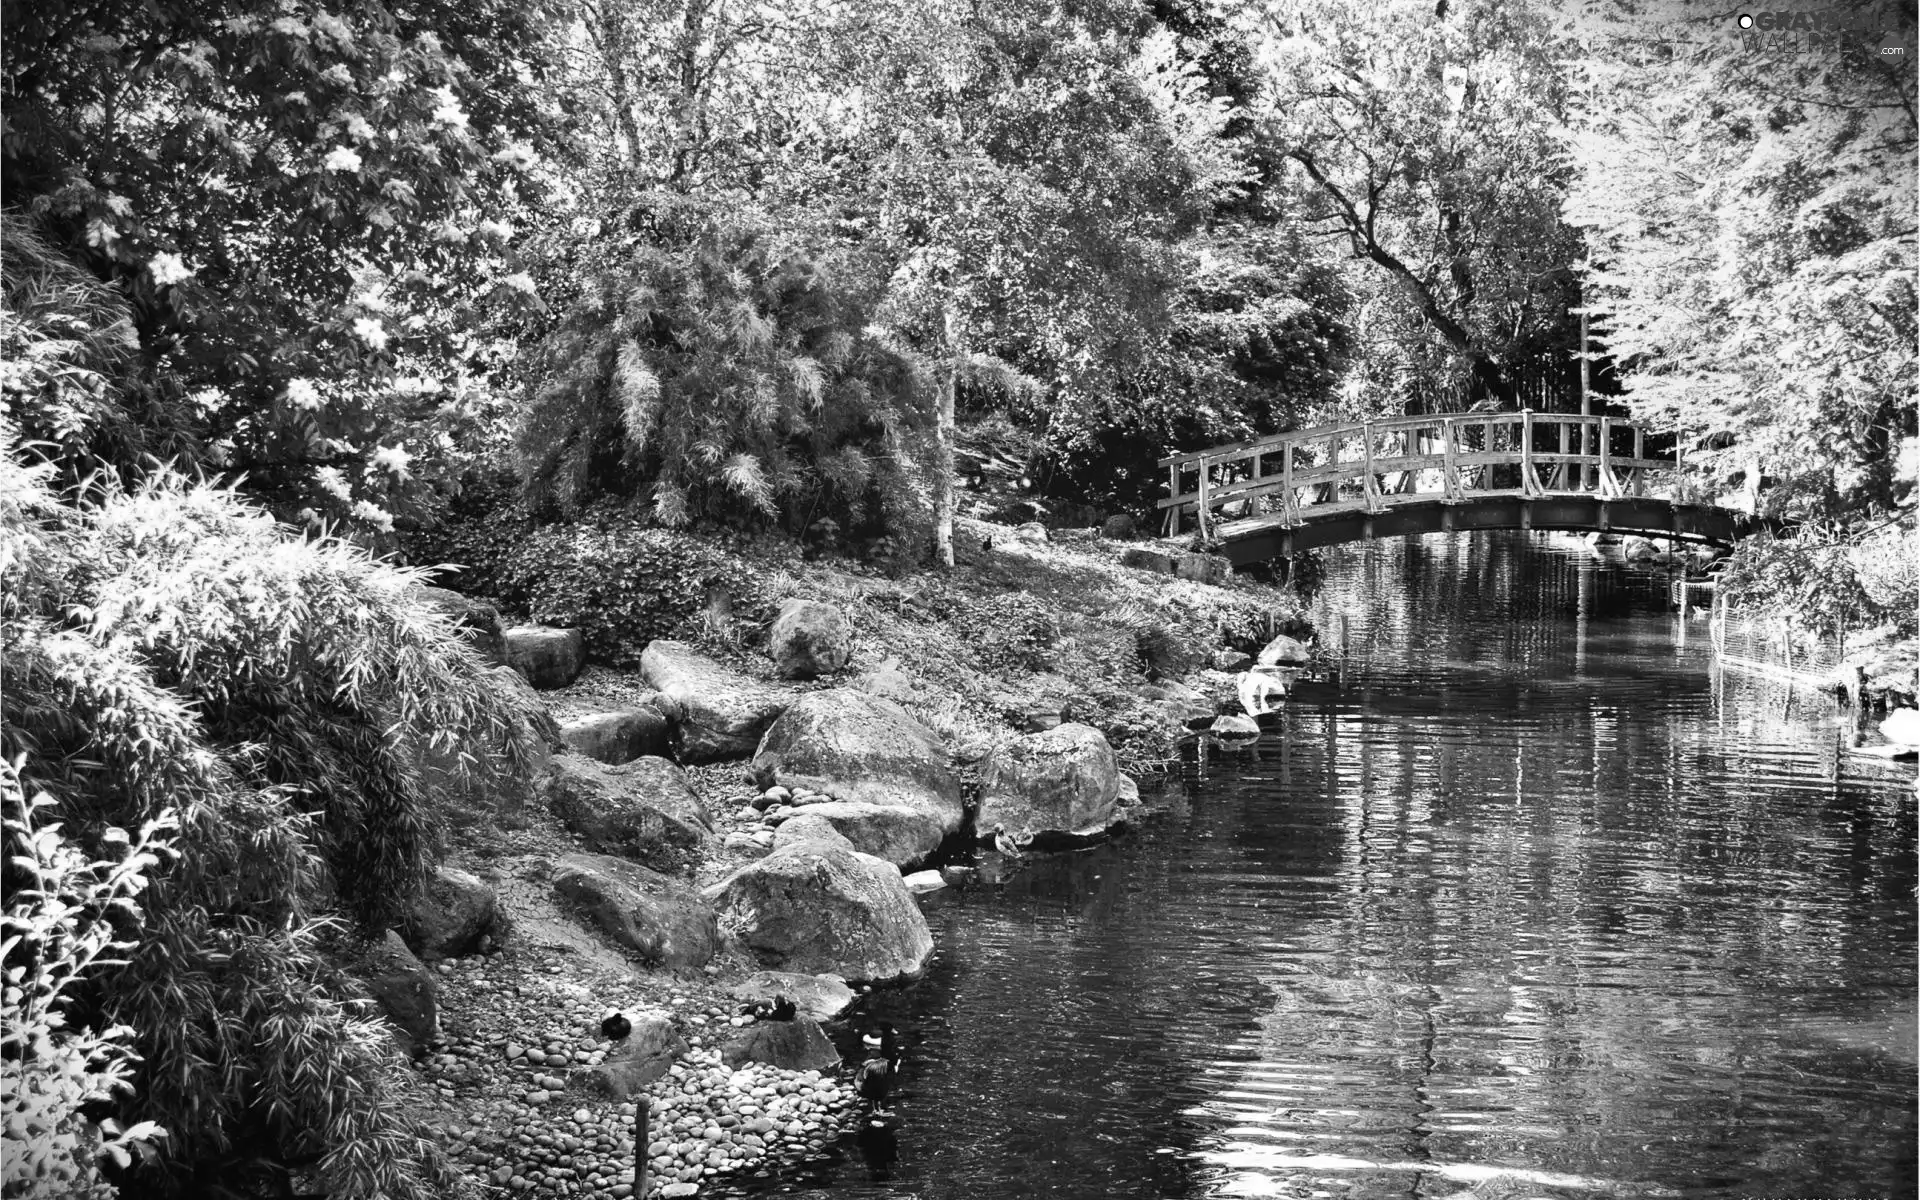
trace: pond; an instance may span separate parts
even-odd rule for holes
[[[892,1103],[899,1127],[768,1188],[824,1197],[1569,1197],[1912,1196],[1915,1182],[1915,794],[1912,772],[1847,754],[1835,704],[1770,682],[1715,676],[1701,625],[1680,637],[1659,576],[1606,561],[1569,536],[1513,534],[1395,540],[1332,551],[1317,614],[1335,669],[1302,684],[1254,749],[1197,751],[1163,812],[1112,845],[1032,862],[1003,886],[944,893],[927,904],[940,952],[927,979],[870,1006],[903,1030],[907,1059]]]

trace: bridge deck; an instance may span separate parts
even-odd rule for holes
[[[1245,561],[1358,538],[1459,528],[1619,529],[1716,542],[1731,542],[1742,530],[1742,515],[1694,501],[1682,453],[1648,454],[1645,432],[1612,418],[1523,412],[1401,418],[1327,426],[1170,457],[1160,463],[1169,469],[1167,533],[1178,533],[1183,512],[1193,511],[1204,535],[1223,542],[1230,557]]]

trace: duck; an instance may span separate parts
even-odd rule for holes
[[[899,1069],[902,1057],[894,1028],[890,1024],[882,1027],[879,1039],[880,1056],[868,1059],[858,1070],[854,1078],[855,1091],[868,1105],[868,1123],[884,1122],[887,1116],[882,1107],[891,1091]]]
[[[748,1005],[742,1012],[759,1020],[782,1021],[792,1021],[797,1014],[797,1004],[786,994],[777,994],[769,1001],[762,1001]]]
[[[632,1022],[619,1010],[610,1010],[603,1018],[600,1027],[602,1034],[609,1039],[617,1041],[626,1039],[632,1032]]]

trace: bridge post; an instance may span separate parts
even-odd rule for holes
[[[1363,442],[1365,475],[1363,485],[1369,514],[1379,512],[1382,506],[1374,473],[1373,426],[1371,422],[1365,422],[1363,426]]]
[[[1290,528],[1297,523],[1296,505],[1293,481],[1293,446],[1290,441],[1283,448],[1283,510],[1285,525]]]
[[[1523,494],[1530,497],[1541,494],[1543,490],[1537,477],[1535,469],[1533,443],[1533,411],[1528,408],[1522,410],[1522,453],[1521,457]]]
[[[1601,416],[1599,424],[1599,486],[1602,494],[1609,497],[1621,495],[1621,489],[1612,469],[1610,451],[1611,417]]]
[[[1454,417],[1442,417],[1443,450],[1443,479],[1444,499],[1449,502],[1458,502],[1461,498],[1461,490],[1458,476],[1457,455],[1457,425]]]
[[[1206,458],[1202,456],[1199,463],[1198,498],[1197,515],[1200,538],[1210,541],[1209,485],[1208,464]]]
[[[1170,476],[1169,483],[1169,499],[1177,499],[1181,493],[1179,480],[1181,471],[1181,463],[1177,461],[1169,465]],[[1166,535],[1171,537],[1178,535],[1180,520],[1180,505],[1176,503],[1169,508],[1167,522]]]
[[[1644,459],[1644,430],[1636,425],[1634,429],[1634,452],[1635,466],[1633,470],[1633,496],[1642,497],[1645,493],[1645,472],[1641,464]]]

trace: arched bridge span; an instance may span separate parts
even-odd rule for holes
[[[1649,452],[1644,430],[1616,418],[1520,412],[1411,417],[1327,425],[1162,459],[1168,478],[1166,533],[1178,535],[1188,514],[1229,559],[1241,564],[1359,539],[1461,529],[1557,529],[1635,533],[1727,545],[1752,530],[1752,518],[1708,502],[1691,487],[1682,452]]]

